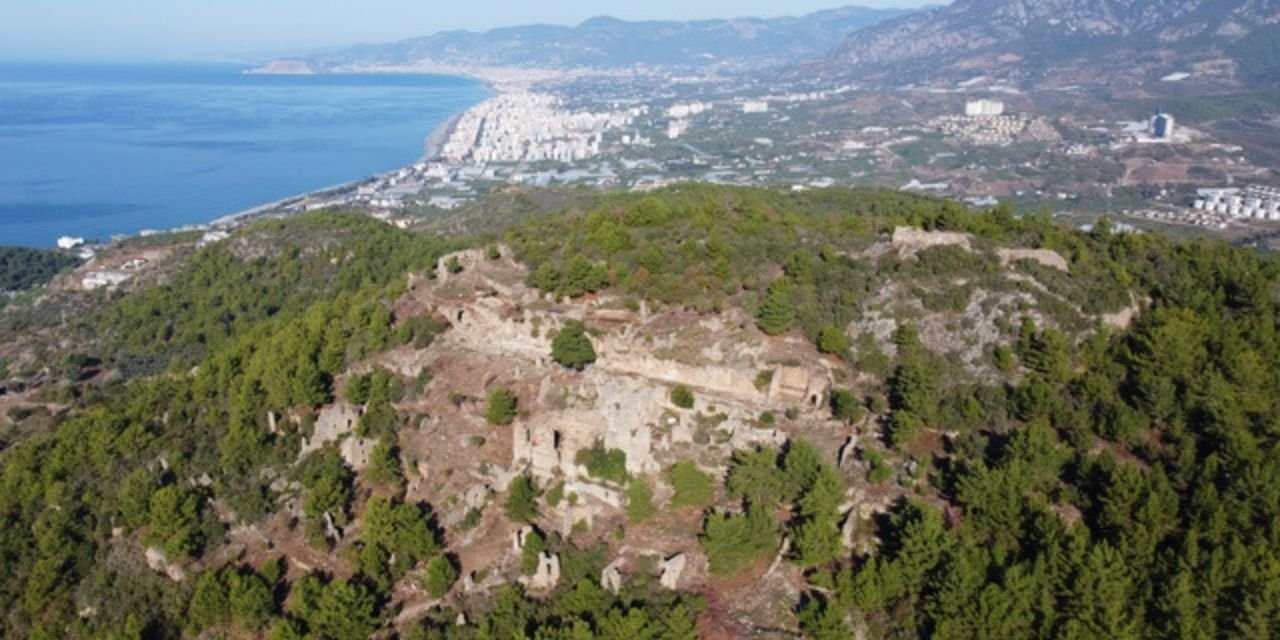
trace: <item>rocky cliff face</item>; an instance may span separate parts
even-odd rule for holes
[[[892,69],[900,75],[961,68],[1003,70],[1020,66],[1051,67],[1102,61],[1106,57],[1140,66],[1142,53],[1163,46],[1175,47],[1180,57],[1203,59],[1220,52],[1234,41],[1254,31],[1280,23],[1280,3],[1275,0],[957,0],[952,5],[878,24],[850,34],[827,60],[828,71],[850,73]]]

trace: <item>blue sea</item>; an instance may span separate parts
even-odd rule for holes
[[[246,76],[240,66],[201,64],[93,65],[0,63],[0,245],[52,246],[59,234],[104,239],[114,235],[200,223],[264,203],[402,167],[423,156],[425,137],[439,125],[488,96],[485,86],[463,78],[423,75]]]

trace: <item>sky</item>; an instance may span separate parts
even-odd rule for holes
[[[872,7],[911,7],[926,4],[926,0],[643,0],[289,0],[0,0],[0,60],[123,60],[220,58],[298,53],[364,42],[384,42],[451,29],[480,29],[534,23],[575,24],[595,15],[610,15],[625,19],[692,19],[722,17],[797,15],[850,4]]]

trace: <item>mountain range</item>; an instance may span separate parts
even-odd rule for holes
[[[828,54],[848,33],[876,23],[910,14],[910,10],[845,7],[797,17],[720,19],[684,22],[672,21],[627,21],[609,17],[595,17],[575,26],[535,25],[500,28],[482,32],[449,31],[387,44],[367,44],[299,59],[272,61],[263,70],[286,72],[325,72],[400,68],[516,68],[616,70],[636,67],[749,69],[779,66]]]
[[[950,5],[908,15],[850,33],[831,55],[814,65],[829,74],[879,78],[899,82],[947,76],[970,77],[983,73],[1029,84],[1106,84],[1112,81],[1148,81],[1174,74],[1202,75],[1226,82],[1253,83],[1267,80],[1275,63],[1276,44],[1280,39],[1280,3],[1275,0],[957,0]]]

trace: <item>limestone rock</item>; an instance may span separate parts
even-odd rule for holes
[[[490,492],[490,487],[485,483],[474,485],[465,492],[464,497],[464,502],[469,509],[482,509],[487,503]]]
[[[168,559],[162,550],[157,547],[147,547],[144,553],[145,559],[148,567],[154,571],[163,572],[168,564]]]
[[[687,557],[683,554],[679,554],[663,561],[660,567],[661,572],[660,581],[661,586],[669,590],[678,590],[681,577],[687,565]]]
[[[857,435],[849,437],[840,449],[837,460],[837,466],[842,469],[845,469],[847,464],[856,459],[857,450],[859,439]]]
[[[165,573],[173,582],[182,582],[186,577],[186,573],[182,566],[174,562],[167,567]]]
[[[858,512],[852,509],[847,515],[841,530],[842,543],[845,548],[851,550],[854,548],[854,541],[858,526]]]
[[[617,558],[603,570],[601,578],[601,587],[614,594],[618,594],[622,587],[622,577],[620,569],[624,562],[624,558]]]
[[[148,547],[144,553],[145,560],[149,568],[159,573],[163,573],[173,581],[180,582],[186,578],[186,573],[180,564],[175,562],[171,563],[164,552],[159,547]]]

